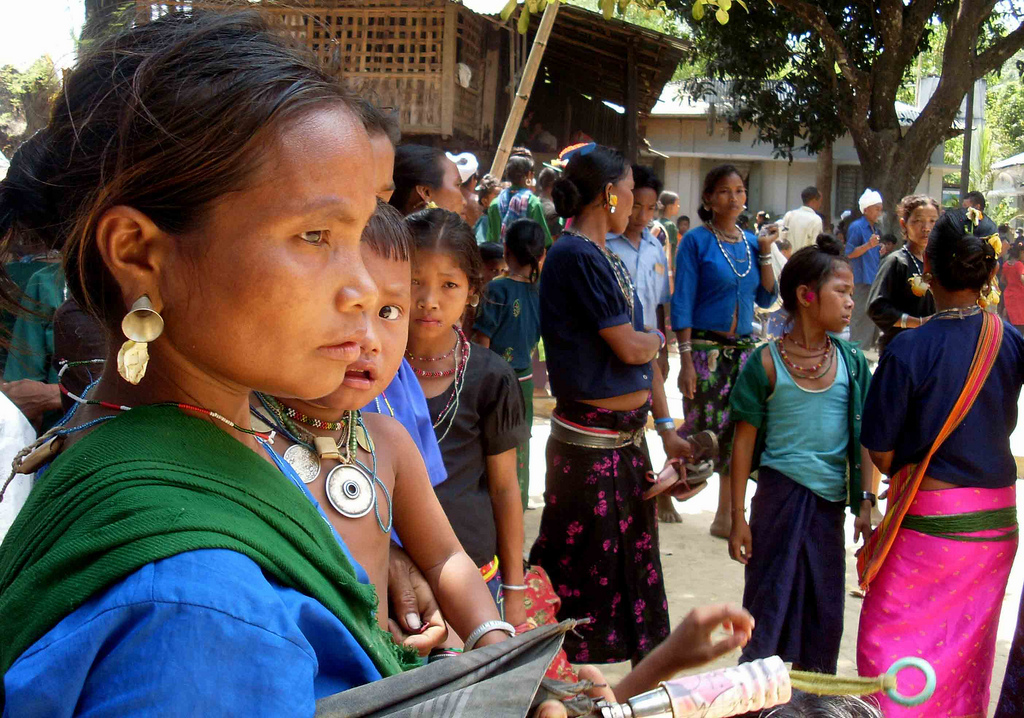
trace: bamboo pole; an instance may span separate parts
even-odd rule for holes
[[[543,14],[523,72],[517,92],[513,102],[489,173],[498,178],[502,176],[529,99],[559,7],[560,2],[556,0],[546,6]]]

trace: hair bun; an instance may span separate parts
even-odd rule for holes
[[[845,248],[843,244],[838,239],[832,235],[827,233],[822,233],[817,236],[815,243],[818,250],[824,253],[834,256],[843,256]]]
[[[575,184],[569,179],[562,177],[554,182],[552,189],[552,198],[556,211],[559,216],[566,218],[573,217],[582,209],[581,204],[581,194]]]

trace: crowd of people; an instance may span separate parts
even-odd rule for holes
[[[857,647],[859,673],[875,678],[903,655],[924,656],[939,675],[934,698],[908,709],[878,695],[886,716],[985,715],[999,612],[1017,545],[1014,461],[1009,447],[1024,370],[1024,247],[984,216],[984,205],[944,210],[929,196],[909,195],[898,204],[899,238],[883,239],[884,197],[867,189],[854,218],[830,235],[817,188],[806,188],[799,207],[775,223],[762,211],[748,230],[746,177],[732,164],[717,165],[703,179],[694,226],[654,170],[594,141],[570,146],[539,167],[529,149],[513,149],[501,177],[483,174],[474,154],[403,142],[394,120],[286,47],[250,15],[175,15],[126,31],[94,48],[68,75],[47,127],[20,146],[0,187],[5,345],[0,453],[14,464],[0,508],[0,623],[10,628],[0,651],[4,713],[132,715],[203,713],[312,714],[316,700],[457,653],[500,642],[554,618],[536,597],[545,588],[558,600],[557,618],[588,619],[564,638],[570,664],[633,663],[633,672],[601,696],[621,700],[739,647],[742,662],[778,655],[802,670],[835,674],[844,625],[847,508],[853,514],[864,598]],[[679,520],[672,503],[700,492],[714,471],[722,477],[712,531],[746,569],[742,607],[697,608],[672,631],[659,546],[659,522]],[[534,394],[553,395],[540,531],[524,559]],[[997,714],[1015,716],[1024,702],[1024,619],[1021,615]],[[670,344],[678,354],[682,407],[669,406]],[[669,464],[653,467],[647,441],[650,418]],[[802,696],[786,715],[816,715],[824,698]],[[872,527],[883,475],[889,483],[887,511]],[[837,715],[872,715],[871,705],[846,701]],[[536,123],[528,141],[546,150],[553,137]],[[900,680],[904,694],[924,686],[917,676]],[[578,676],[604,684],[600,672],[580,667]],[[534,383],[535,358],[546,364],[546,378]],[[746,492],[751,475],[758,479],[748,514]],[[557,700],[538,714],[565,715]]]

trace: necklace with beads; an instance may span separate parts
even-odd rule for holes
[[[465,379],[465,369],[468,362],[471,350],[471,345],[459,326],[453,324],[453,328],[459,336],[460,351],[456,361],[455,378],[452,384],[451,393],[446,404],[433,423],[433,428],[437,431],[439,427],[447,421],[447,425],[438,439],[439,444],[446,438],[452,427],[458,411],[461,393]]]
[[[415,375],[422,378],[443,378],[457,374],[459,367],[458,357],[455,362],[455,366],[449,369],[430,371],[420,369],[410,364]],[[469,341],[459,326],[453,324],[453,328],[457,335],[455,344],[450,352],[443,357],[438,358],[437,360],[449,357],[457,350],[462,350],[462,353],[468,356],[468,347]],[[423,361],[436,361],[433,359],[420,359]]]
[[[913,267],[915,276],[919,276],[923,275],[924,268],[923,267],[923,262],[916,258],[907,245],[906,244],[903,248]]]
[[[459,338],[457,337],[455,342],[450,350],[441,356],[433,357],[415,357],[411,352],[407,351],[405,356],[409,359],[412,359],[423,362],[438,362],[451,357],[459,346]]]
[[[706,222],[704,226],[713,233],[720,251],[724,257],[737,278],[742,279],[746,277],[750,272],[753,265],[751,253],[749,244],[745,241],[742,242],[746,255],[745,268],[741,273],[737,268],[729,252],[727,252],[723,243],[723,236],[713,224]],[[740,235],[740,240],[733,241],[725,240],[734,245],[743,239],[742,229]]]
[[[942,310],[932,315],[931,319],[963,319],[980,314],[984,310],[976,304],[963,307],[958,307]]]
[[[785,336],[777,341],[777,346],[781,357],[788,370],[799,378],[808,379],[817,379],[823,377],[831,368],[835,353],[835,348],[830,338],[826,334],[826,347],[821,361],[810,367],[800,366],[790,359],[785,347],[785,341]]]
[[[820,353],[826,351],[830,345],[830,341],[827,334],[826,335],[825,343],[818,347],[812,347],[802,342],[790,333],[785,333],[783,339],[787,338],[798,347],[809,352]]]
[[[341,441],[337,441],[332,437],[316,436],[289,421],[287,407],[274,397],[258,393],[257,397],[266,409],[281,423],[280,431],[294,442],[284,453],[283,457],[306,484],[312,483],[321,475],[323,459],[335,459],[340,463],[329,471],[325,480],[325,493],[333,509],[346,518],[354,519],[363,517],[373,510],[380,530],[386,534],[390,533],[393,522],[392,501],[387,487],[378,476],[375,447],[367,431],[360,412],[347,410],[341,422],[329,422],[343,426]],[[367,466],[357,458],[360,446],[371,455],[371,467]],[[381,489],[387,509],[387,519],[382,518],[376,488]]]

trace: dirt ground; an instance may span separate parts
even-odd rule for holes
[[[660,525],[661,553],[671,619],[675,626],[693,607],[722,602],[741,603],[744,579],[742,566],[729,559],[726,541],[710,536],[709,529],[717,502],[718,476],[712,478],[706,490],[686,503],[676,505],[683,519],[681,523]],[[526,513],[526,553],[539,531],[544,483],[544,449],[548,434],[548,417],[553,401],[538,400],[531,444],[531,508]],[[992,686],[990,716],[997,700],[1015,627],[1024,578],[1024,551],[1020,551],[1014,564],[1001,613]],[[839,662],[839,674],[856,675],[856,641],[861,600],[847,595],[845,605],[845,626]],[[856,585],[852,516],[847,517],[847,587],[852,590]],[[652,460],[657,468],[664,463],[664,455],[654,433],[650,432]],[[629,671],[628,663],[601,667],[612,682]],[[1024,457],[1024,430],[1019,429],[1010,440],[1015,455]],[[678,391],[673,388],[668,391],[673,414],[680,424],[681,400]],[[738,657],[737,653],[719,659],[712,667],[734,665]],[[1024,485],[1018,483],[1018,504],[1024,503]],[[670,376],[674,379],[679,370],[673,365]],[[755,484],[748,486],[748,499],[753,494]]]

